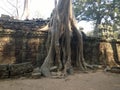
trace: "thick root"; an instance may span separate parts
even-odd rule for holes
[[[73,72],[72,63],[70,62],[76,62],[75,64],[77,65],[78,63],[78,68],[82,70],[86,70],[86,65],[84,64],[83,47],[82,36],[81,32],[77,29],[77,25],[75,21],[75,18],[73,14],[72,5],[72,0],[59,0],[58,6],[56,1],[55,3],[55,8],[52,15],[52,22],[50,22],[50,32],[49,39],[48,37],[50,43],[50,47],[48,51],[48,54],[41,68],[41,72],[44,76],[48,77],[52,75],[51,74],[50,70],[51,66],[57,66],[58,72],[61,71],[63,71],[62,76],[66,76],[68,74],[72,74]],[[74,39],[75,37],[77,42],[75,46],[76,48],[77,49],[73,51],[76,51],[76,56],[73,58],[71,58],[71,54],[72,50],[71,44]],[[74,38],[73,39],[73,40],[70,39]]]

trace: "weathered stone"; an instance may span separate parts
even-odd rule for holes
[[[36,79],[41,77],[41,73],[40,68],[35,68],[32,73],[32,78],[35,78]]]
[[[100,64],[99,59],[99,39],[95,38],[86,38],[84,41],[84,57],[86,62],[90,64]]]
[[[46,55],[45,50],[45,43],[44,43],[48,33],[40,31],[39,29],[47,24],[48,20],[30,20],[24,21],[11,19],[9,20],[0,19],[0,29],[1,27],[0,34],[0,64],[10,64],[19,63],[28,62],[32,62],[33,65],[37,65],[37,61],[41,62],[39,63],[41,64]]]
[[[84,53],[85,57],[84,55],[86,61],[90,64],[96,65],[95,64],[107,66],[114,67],[116,67],[120,65],[120,42],[117,40],[118,41],[114,40],[108,40],[110,41],[101,39],[93,38],[88,38],[84,40]]]
[[[1,14],[1,19],[6,20],[8,20],[12,18],[8,15]]]
[[[42,21],[36,20],[38,21],[32,20],[25,21],[13,20],[0,20],[0,29],[1,27],[0,34],[0,64],[10,64],[28,62],[33,62],[31,63],[35,66],[40,66],[43,62],[47,54],[46,53],[46,46],[47,32],[40,31],[38,28],[40,28],[47,24],[45,23],[48,21],[40,20]],[[112,64],[111,67],[115,65],[116,66],[115,62],[116,63],[120,63],[120,41],[118,40],[111,40],[102,39],[94,37],[88,37],[84,35],[83,34],[84,48],[84,57],[86,62],[87,60],[87,63],[95,65],[95,64],[106,65],[111,65],[107,63],[111,63],[115,60],[114,64]],[[73,57],[75,57],[75,53],[73,51],[72,54],[74,54]],[[73,64],[74,66],[74,62],[72,62]],[[75,40],[74,42],[76,42]],[[74,61],[73,59],[72,61]],[[75,49],[75,46],[74,47]]]
[[[24,75],[28,73],[31,73],[33,71],[33,67],[31,63],[28,62],[28,63],[14,64],[9,65],[9,67],[10,77],[15,76],[19,76]]]
[[[32,73],[32,76],[31,77],[35,79],[41,78],[41,73],[39,72],[37,73]]]
[[[11,37],[5,36],[7,37],[0,37],[0,64],[11,64],[15,62],[15,54],[14,43],[14,39]]]
[[[119,73],[120,75],[120,67],[112,67],[110,71],[110,72],[115,73]]]
[[[0,65],[0,78],[8,78],[9,76],[8,65]]]
[[[24,21],[20,20],[10,19],[7,17],[3,18],[0,18],[0,26],[1,26],[5,29],[19,30],[23,30],[27,31],[25,30],[29,31],[33,30],[31,31],[36,30],[46,25],[49,21],[50,20],[30,20]],[[7,20],[7,18],[8,18],[8,19]]]

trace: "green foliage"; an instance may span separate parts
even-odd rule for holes
[[[74,2],[74,8],[76,17],[80,20],[86,20],[90,21],[91,20],[95,20],[103,18],[104,14],[106,13],[105,10],[105,2],[101,3],[103,2],[100,0],[74,0],[75,4]]]
[[[91,21],[95,21],[95,27],[99,26],[98,25],[103,23],[109,25],[113,26],[114,31],[118,30],[118,26],[120,26],[120,0],[75,0],[73,1],[74,7],[74,9],[76,17],[79,21],[82,20]]]

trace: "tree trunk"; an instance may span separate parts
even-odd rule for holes
[[[52,19],[50,23],[50,31],[48,39],[48,42],[50,42],[50,45],[47,56],[42,66],[41,67],[41,72],[45,77],[51,76],[50,68],[54,66],[57,66],[57,70],[63,72],[63,75],[66,75],[71,70],[74,65],[75,68],[75,66],[81,70],[86,70],[86,68],[83,56],[83,44],[81,31],[78,30],[77,25],[74,14],[73,15],[72,4],[72,0],[59,0],[58,5],[56,0],[55,2],[55,8],[53,12]]]
[[[28,4],[28,0],[24,0],[24,4],[23,13],[21,17],[21,18],[28,19],[29,15]]]

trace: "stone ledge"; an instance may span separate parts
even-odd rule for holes
[[[29,62],[25,63],[15,64],[1,65],[0,66],[0,76],[1,80],[3,78],[9,78],[19,76],[28,75],[28,73],[32,73],[33,69],[33,67],[31,63]]]

